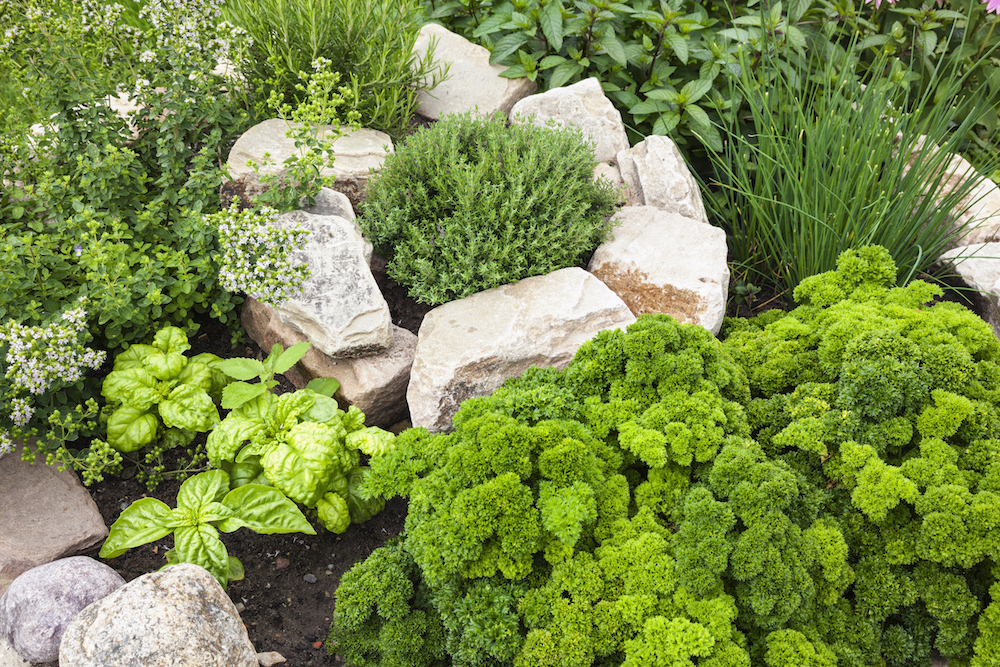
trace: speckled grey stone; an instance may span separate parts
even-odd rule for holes
[[[0,599],[0,635],[25,659],[31,662],[49,662],[58,659],[60,642],[68,624],[80,611],[92,603],[105,597],[125,584],[125,580],[113,569],[89,557],[75,556],[36,567],[18,576]]]

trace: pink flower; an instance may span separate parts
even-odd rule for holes
[[[880,8],[881,4],[882,4],[883,0],[875,0],[874,1],[876,9]],[[884,0],[890,4],[894,4],[897,0]],[[865,0],[865,4],[870,4],[873,0]],[[1000,2],[1000,0],[989,0],[992,2]]]
[[[1000,14],[1000,0],[984,0],[987,5],[987,12],[992,12]]]

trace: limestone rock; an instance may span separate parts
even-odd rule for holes
[[[635,316],[645,313],[666,313],[683,322],[699,324],[717,336],[725,315],[730,274],[727,262],[727,244],[724,230],[683,216],[647,206],[621,208],[612,219],[619,223],[613,230],[613,239],[598,246],[587,269],[610,287],[629,307]]]
[[[251,159],[260,166],[260,174],[276,174],[283,177],[287,171],[282,167],[285,159],[299,153],[293,139],[286,136],[286,131],[298,124],[279,119],[266,120],[249,129],[236,141],[230,152],[227,164],[232,181],[223,187],[223,198],[227,201],[235,193],[245,204],[265,189],[259,182],[259,175],[246,163]],[[362,189],[370,177],[371,170],[379,171],[387,155],[394,151],[391,138],[383,132],[363,128],[356,131],[344,127],[345,135],[333,142],[334,152],[334,162],[332,166],[321,171],[322,176],[335,176],[338,181],[361,183]],[[270,154],[268,167],[263,164],[265,152]],[[332,126],[323,126],[321,132],[332,131]]]
[[[84,609],[71,622],[64,633],[59,655],[60,667],[175,667],[179,665],[196,665],[200,667],[258,667],[257,656],[235,606],[212,575],[199,566],[183,563],[141,576]]]
[[[511,122],[524,122],[530,116],[534,116],[534,125],[545,126],[552,119],[559,125],[578,128],[595,146],[595,157],[598,162],[613,162],[619,152],[630,148],[620,113],[605,95],[598,79],[591,77],[577,83],[526,97],[517,102],[510,111]]]
[[[986,314],[986,321],[992,326],[995,333],[1000,337],[1000,242],[990,242],[955,248],[944,253],[940,258],[942,262],[952,265],[953,269],[970,288],[978,291],[970,293],[972,297]]]
[[[313,205],[309,205],[305,197],[300,200],[300,210],[318,216],[338,216],[355,223],[356,235],[362,239],[363,253],[368,264],[370,266],[374,249],[372,243],[362,235],[360,227],[356,222],[356,215],[350,199],[343,193],[324,186],[315,198]]]
[[[581,344],[604,329],[623,328],[637,321],[624,302],[601,282],[580,268],[571,267],[478,293],[466,298],[446,303],[430,311],[421,324],[407,395],[413,426],[423,426],[434,432],[452,430],[451,419],[463,400],[472,397],[489,395],[509,377],[518,376],[531,366],[565,367]]]
[[[319,377],[334,377],[341,383],[335,396],[344,408],[353,404],[366,415],[366,424],[386,428],[407,416],[405,397],[418,337],[405,329],[393,326],[391,347],[381,354],[351,359],[332,359],[312,346],[305,355],[285,376],[297,387],[304,387],[311,379]],[[273,308],[253,299],[247,299],[242,308],[242,323],[249,336],[263,349],[270,349],[274,343],[280,343],[286,348],[307,338],[281,322]]]
[[[82,609],[113,592],[126,583],[115,570],[100,562],[86,556],[76,556],[59,560],[36,567],[18,576],[0,599],[0,635],[24,658],[32,662],[48,662],[58,659],[60,642],[67,625]]]
[[[434,60],[442,66],[449,63],[449,77],[430,91],[419,90],[417,113],[427,118],[440,119],[444,114],[461,113],[477,109],[480,114],[489,115],[500,112],[506,116],[517,101],[535,91],[538,86],[526,78],[509,79],[499,76],[507,67],[489,64],[490,53],[486,48],[479,46],[439,25],[426,23],[420,30],[414,48],[416,56],[423,60],[433,39],[435,43]]]
[[[617,159],[622,178],[629,190],[629,203],[634,206],[649,205],[708,224],[708,220],[698,185],[676,146],[668,137],[653,135],[632,147],[618,153]]]
[[[272,667],[275,665],[285,663],[286,659],[279,653],[274,651],[262,652],[257,654],[258,661],[261,667]]]
[[[13,647],[0,636],[0,666],[5,667],[31,667],[31,663],[21,657]]]
[[[0,594],[4,591],[18,575],[40,565],[68,556],[79,554],[97,545],[107,537],[108,530],[95,503],[72,470],[60,473],[57,466],[49,466],[44,463],[44,456],[37,457],[34,465],[21,461],[19,449],[0,460],[0,568]]]
[[[948,162],[944,167],[938,196],[939,200],[953,193],[968,179],[975,179],[975,185],[954,207],[950,216],[953,226],[965,228],[963,235],[957,242],[957,246],[970,246],[1000,240],[1000,188],[990,179],[980,175],[972,165],[960,155],[952,155]],[[908,158],[908,171],[916,161],[923,142],[919,140]]]
[[[391,320],[388,307],[370,270],[370,261],[364,258],[364,242],[355,223],[337,215],[319,216],[299,211],[292,211],[281,215],[272,223],[283,228],[298,226],[311,231],[304,248],[291,254],[293,261],[307,264],[311,273],[300,292],[285,301],[277,311],[282,322],[301,333],[326,355],[336,358],[365,356],[380,353],[389,348],[392,338]]]

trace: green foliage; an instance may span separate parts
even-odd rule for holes
[[[493,287],[580,263],[603,241],[608,232],[615,194],[607,180],[593,181],[594,154],[578,132],[524,123],[507,127],[504,118],[480,119],[468,114],[449,117],[411,136],[386,162],[381,172],[372,180],[359,222],[366,235],[388,259],[388,274],[420,302],[438,304]]]
[[[886,249],[868,248],[844,253],[836,271],[803,280],[796,293],[798,309],[751,320],[727,320],[722,344],[698,326],[680,325],[664,315],[646,315],[625,331],[605,331],[583,345],[566,370],[532,369],[486,397],[464,401],[449,435],[414,429],[401,434],[394,449],[375,461],[362,491],[370,497],[407,496],[406,532],[390,550],[353,568],[338,595],[329,646],[349,647],[358,664],[409,665],[408,658],[390,652],[388,628],[400,623],[434,647],[418,664],[438,664],[442,629],[446,664],[523,666],[702,665],[854,667],[927,664],[934,650],[956,663],[986,664],[997,651],[995,554],[1000,546],[1000,496],[996,491],[1000,345],[986,323],[954,304],[927,305],[937,288],[920,282],[895,288],[896,267]]]
[[[313,380],[306,389],[276,396],[269,391],[276,383],[272,377],[291,368],[308,349],[308,342],[284,350],[277,344],[264,362],[239,358],[220,362],[221,370],[240,380],[226,388],[222,401],[233,409],[208,436],[207,451],[211,465],[231,473],[234,488],[249,483],[272,485],[289,498],[317,511],[320,522],[331,532],[343,533],[351,522],[362,523],[384,507],[382,498],[362,498],[359,488],[367,468],[360,466],[360,452],[376,458],[392,449],[392,435],[375,427],[364,427],[364,415],[353,405],[345,414],[332,396],[340,384],[330,379]],[[262,381],[254,384],[243,382],[256,377]]]
[[[113,370],[104,379],[102,394],[108,403],[103,412],[107,422],[107,442],[120,452],[134,452],[163,437],[165,428],[186,432],[188,441],[198,432],[208,432],[221,421],[212,395],[219,397],[228,380],[218,368],[219,358],[207,353],[190,359],[183,354],[190,346],[183,331],[175,327],[167,327],[156,333],[151,345],[134,344],[116,357]]]
[[[414,113],[417,91],[437,86],[442,76],[433,60],[433,44],[422,60],[412,52],[420,25],[416,0],[305,0],[226,0],[224,11],[229,21],[247,31],[253,42],[238,63],[242,73],[250,82],[252,95],[260,108],[273,93],[290,100],[304,101],[305,74],[319,58],[326,60],[347,86],[351,108],[365,127],[386,131],[397,138],[404,134]]]
[[[207,19],[213,13],[200,2],[170,11],[158,0],[149,1],[142,19],[115,2],[53,3],[18,0],[3,6],[14,14],[7,34],[14,38],[0,54],[0,66],[9,69],[25,93],[3,117],[5,140],[0,148],[0,170],[4,179],[0,223],[5,237],[0,250],[0,316],[33,325],[80,297],[87,297],[91,332],[101,346],[114,351],[150,335],[165,322],[193,330],[193,314],[207,312],[228,323],[238,302],[220,287],[213,255],[218,246],[214,231],[202,224],[201,215],[219,209],[218,190],[225,147],[248,122],[236,99],[218,92],[226,87],[223,78],[209,74],[230,37]],[[127,118],[118,117],[110,103],[123,90],[137,107]],[[42,119],[38,137],[28,130],[32,119]]]
[[[978,176],[974,170],[956,184],[949,165],[979,117],[967,113],[960,124],[954,125],[955,105],[973,101],[977,107],[993,107],[1000,98],[984,84],[964,99],[955,97],[963,81],[952,81],[939,71],[921,98],[908,92],[905,66],[884,54],[869,65],[877,78],[857,78],[851,73],[858,66],[850,48],[847,53],[819,55],[796,69],[781,71],[776,56],[763,57],[762,68],[776,71],[768,80],[757,76],[746,57],[740,56],[743,75],[735,79],[735,89],[746,102],[725,125],[725,150],[711,152],[715,194],[708,199],[715,220],[727,229],[733,258],[757,279],[775,284],[779,291],[791,291],[803,278],[833,269],[838,256],[845,250],[875,244],[888,248],[895,260],[901,285],[919,272],[927,272],[941,254],[966,233],[966,227],[956,223],[956,213],[975,205]]]
[[[243,579],[243,566],[237,558],[229,555],[219,536],[219,531],[228,533],[244,527],[261,534],[300,532],[315,535],[314,530],[292,501],[274,488],[252,484],[229,490],[229,476],[222,470],[212,470],[191,477],[182,484],[177,496],[177,507],[173,509],[155,498],[144,498],[132,503],[113,524],[99,554],[101,558],[116,558],[130,549],[174,534],[174,547],[165,553],[168,564],[191,563],[206,568],[225,589],[229,581]]]

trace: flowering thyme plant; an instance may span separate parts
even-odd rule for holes
[[[105,352],[86,348],[90,338],[83,301],[75,307],[67,310],[43,325],[27,326],[9,319],[0,326],[0,367],[4,370],[0,388],[4,401],[0,402],[0,452],[12,451],[15,439],[34,438],[37,451],[50,452],[65,450],[65,444],[94,427],[98,404],[92,399],[80,401],[86,371],[99,369],[105,358]],[[33,459],[34,452],[26,446],[22,456]],[[57,457],[50,453],[50,463]]]
[[[302,263],[293,263],[291,253],[303,246],[310,231],[298,227],[282,228],[275,226],[278,215],[274,209],[267,207],[241,211],[235,200],[228,210],[206,216],[206,222],[217,226],[221,251],[216,260],[220,266],[219,279],[223,288],[234,293],[243,293],[275,308],[300,289],[309,274],[308,266]]]

